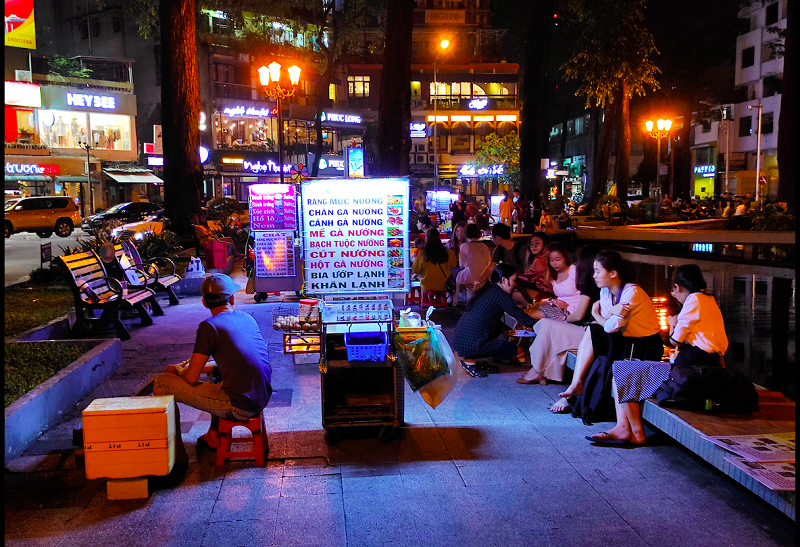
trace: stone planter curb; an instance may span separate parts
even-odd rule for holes
[[[68,315],[53,320],[44,325],[38,326],[29,330],[10,338],[6,338],[6,342],[13,341],[33,341],[60,340],[69,339],[70,330],[75,321],[75,313],[71,311]]]
[[[70,409],[119,368],[122,363],[121,341],[115,338],[108,340],[86,339],[69,340],[69,342],[97,342],[95,347],[78,359],[13,403],[5,408],[5,438],[4,461],[7,462],[18,456],[44,431],[57,424]]]

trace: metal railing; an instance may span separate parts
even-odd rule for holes
[[[253,100],[252,86],[219,82],[214,82],[214,88],[215,98],[229,98],[243,100]]]

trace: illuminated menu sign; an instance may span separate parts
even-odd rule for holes
[[[365,177],[364,155],[364,151],[362,148],[346,147],[347,157],[347,177]]]
[[[294,230],[275,230],[273,231],[254,231],[254,237],[256,258],[255,263],[255,276],[259,278],[282,277],[294,277],[296,273],[294,251]]]
[[[297,229],[296,210],[296,197],[294,185],[288,184],[254,184],[249,187],[250,219],[251,230],[272,230]]]
[[[302,187],[305,277],[308,292],[315,294],[373,292],[406,292],[409,285],[408,228],[408,209],[409,181],[405,178],[387,178],[383,179],[350,179],[344,185],[342,179],[303,180]]]

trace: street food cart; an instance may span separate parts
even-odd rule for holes
[[[254,250],[256,302],[263,299],[267,292],[298,291],[302,289],[302,271],[301,234],[299,234],[297,189],[295,184],[273,184],[254,184],[249,187],[250,228]]]
[[[302,184],[302,209],[306,291],[320,298],[320,356],[322,424],[326,432],[326,442],[333,444],[340,428],[379,426],[381,441],[391,440],[394,431],[404,424],[404,378],[393,356],[393,293],[405,294],[409,286],[409,240],[408,235],[409,183],[407,178],[361,179],[306,180]]]

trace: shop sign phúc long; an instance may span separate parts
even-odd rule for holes
[[[406,178],[363,179],[338,179],[309,180],[302,183],[302,202],[306,290],[312,294],[372,292],[406,292],[409,285],[408,205],[409,183]]]

